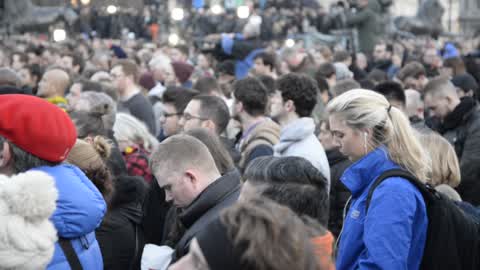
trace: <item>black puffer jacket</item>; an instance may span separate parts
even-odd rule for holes
[[[480,206],[480,116],[480,109],[475,100],[469,97],[461,98],[461,102],[444,120],[438,131],[454,146],[460,163],[461,179],[461,183],[457,189],[463,200],[468,202],[475,206]]]
[[[104,269],[127,270],[136,269],[140,269],[140,261],[144,245],[144,236],[141,222],[143,214],[142,209],[142,205],[143,199],[146,193],[146,187],[143,179],[138,177],[122,176],[115,181],[115,191],[110,208],[104,218],[100,226],[96,231],[96,235],[100,246],[104,262]]]
[[[345,205],[348,200],[350,196],[350,192],[344,185],[340,180],[343,173],[351,164],[347,157],[341,154],[338,149],[334,149],[326,152],[330,167],[331,173],[330,207],[329,229],[335,237],[338,237],[343,225],[343,212]]]

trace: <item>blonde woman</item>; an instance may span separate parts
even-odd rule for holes
[[[431,184],[434,187],[445,184],[455,189],[460,183],[461,177],[458,158],[452,145],[444,138],[438,134],[433,132],[425,134],[421,134],[419,137],[420,141],[430,156],[432,163],[432,169],[431,176],[427,183]]]
[[[146,125],[131,115],[124,113],[117,113],[115,123],[113,127],[114,135],[119,145],[120,150],[122,153],[126,163],[128,174],[132,176],[142,176],[146,182],[150,183],[153,178],[151,171],[148,165],[148,160],[151,152],[158,143],[157,139],[150,133]]]
[[[352,194],[339,243],[337,261],[337,270],[354,269],[419,269],[423,255],[427,232],[428,221],[425,202],[419,190],[406,179],[399,177],[392,177],[383,182],[375,189],[367,212],[366,201],[371,186],[382,173],[392,169],[402,169],[409,172],[418,178],[425,180],[429,173],[430,163],[428,158],[403,112],[393,106],[380,94],[367,90],[356,89],[345,93],[332,100],[327,107],[331,131],[340,148],[341,152],[354,162],[344,173],[341,180]]]

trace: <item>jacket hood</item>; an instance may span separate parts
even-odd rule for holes
[[[280,142],[276,145],[274,147],[275,152],[281,153],[285,151],[293,144],[299,141],[303,140],[314,133],[315,129],[315,125],[313,119],[309,117],[305,117],[297,120],[289,124],[282,129],[280,135]]]
[[[59,194],[56,204],[57,207],[50,219],[58,232],[58,235],[65,238],[74,238],[79,237],[94,231],[100,225],[106,210],[106,204],[101,194],[91,181],[85,175],[80,169],[72,165],[63,164],[52,167],[41,167],[33,169],[35,171],[41,171],[46,173],[53,177]]]

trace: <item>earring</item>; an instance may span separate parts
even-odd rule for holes
[[[367,132],[364,132],[364,149],[366,155],[368,151],[367,150]]]

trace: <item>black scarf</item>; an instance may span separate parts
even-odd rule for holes
[[[467,121],[474,111],[477,104],[475,100],[471,97],[462,97],[459,105],[449,114],[445,118],[441,126],[440,131],[443,134],[449,130],[454,129],[463,124]]]

